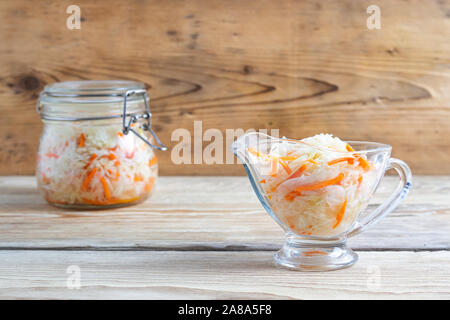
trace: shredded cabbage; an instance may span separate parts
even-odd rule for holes
[[[153,188],[158,170],[157,160],[152,149],[133,134],[124,135],[121,131],[121,127],[114,125],[70,125],[55,123],[49,123],[45,126],[38,153],[37,172],[38,186],[48,202],[58,205],[72,206],[76,205],[105,206],[114,206],[137,202],[146,199]],[[142,129],[137,129],[142,134]]]
[[[325,134],[321,134],[303,139],[302,143],[283,139],[266,146],[266,152],[261,152],[253,148],[248,149],[251,161],[257,169],[260,175],[260,183],[268,198],[273,211],[285,226],[291,231],[300,235],[331,236],[339,234],[349,229],[355,221],[358,214],[366,208],[376,179],[376,169],[374,164],[363,154],[355,152],[350,145],[336,137]]]

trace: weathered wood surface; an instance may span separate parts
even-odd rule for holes
[[[368,2],[355,0],[333,1],[223,1],[217,0],[137,1],[104,0],[100,1],[78,1],[82,14],[81,30],[67,30],[65,8],[72,3],[65,1],[41,1],[37,6],[32,0],[0,1],[0,108],[2,123],[0,130],[0,174],[32,174],[41,125],[34,109],[37,96],[45,84],[57,81],[81,79],[132,79],[145,82],[150,88],[156,130],[170,146],[171,134],[177,127],[192,130],[194,120],[203,120],[203,129],[279,128],[282,135],[300,138],[320,132],[331,132],[345,139],[382,141],[394,146],[394,155],[407,161],[416,173],[437,174],[450,174],[449,150],[450,146],[450,18],[450,2],[446,0],[376,1],[381,9],[381,30],[367,30],[366,23]],[[159,153],[162,174],[209,174],[242,174],[242,169],[236,165],[205,165],[175,166],[170,159],[170,152]]]
[[[283,270],[275,267],[271,255],[282,245],[283,237],[281,230],[262,209],[245,177],[161,177],[152,199],[140,205],[115,210],[99,211],[68,211],[49,206],[40,197],[36,189],[34,177],[0,177],[0,299],[80,299],[305,299],[324,298],[339,299],[383,298],[392,299],[450,299],[450,197],[450,176],[416,176],[412,193],[397,210],[374,227],[351,240],[351,246],[359,252],[359,262],[349,269],[326,273],[306,273]],[[81,289],[67,289],[68,266],[79,266],[81,274]],[[395,177],[386,177],[373,200],[374,205],[379,204],[393,188],[396,182]]]
[[[348,269],[324,273],[311,273],[297,272],[276,268],[272,261],[272,254],[268,252],[78,252],[56,251],[0,251],[0,299],[34,298],[45,299],[234,299],[450,299],[450,251],[430,252],[362,252],[357,264]],[[80,289],[67,289],[67,281],[70,274],[66,273],[68,266],[78,266],[80,271]]]
[[[249,181],[243,177],[160,177],[154,196],[144,203],[133,207],[103,211],[68,211],[47,205],[38,193],[34,177],[0,177],[0,249],[56,249],[81,250],[278,250],[284,239],[281,229],[264,210],[251,189]],[[351,246],[358,250],[439,250],[450,248],[450,177],[419,176],[414,179],[413,191],[395,211],[374,227],[350,240]],[[393,177],[385,177],[372,202],[374,207],[387,197],[398,180]]]

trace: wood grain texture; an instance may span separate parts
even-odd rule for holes
[[[80,252],[55,251],[0,251],[0,299],[7,299],[152,299],[450,299],[450,252],[362,252],[357,264],[348,269],[325,273],[310,273],[290,271],[276,268],[272,261],[272,254],[268,252]],[[67,268],[74,265],[79,266],[81,289],[68,289],[66,285],[69,274],[66,273]]]
[[[163,177],[158,181],[156,191],[151,199],[139,205],[115,210],[93,211],[67,211],[47,205],[37,192],[34,177],[0,177],[0,249],[23,249],[108,250],[172,250],[183,251],[214,250],[225,251],[278,250],[282,245],[284,237],[281,229],[264,210],[251,189],[249,181],[243,177]],[[388,250],[392,251],[411,250],[450,250],[450,177],[417,176],[414,182],[413,191],[396,210],[378,224],[350,240],[350,245],[355,249],[361,251]],[[372,202],[373,208],[389,195],[396,182],[395,177],[385,177]]]
[[[250,129],[279,128],[281,135],[300,138],[322,132],[333,133],[345,139],[379,141],[393,145],[394,155],[407,161],[415,173],[450,174],[450,67],[450,2],[446,0],[376,1],[381,8],[382,30],[366,29],[366,8],[373,2],[352,0],[336,1],[237,1],[202,0],[150,1],[79,1],[82,17],[81,30],[67,30],[65,9],[72,1],[41,1],[37,6],[31,0],[0,1],[0,107],[2,123],[0,130],[0,174],[32,174],[41,125],[34,108],[37,96],[45,84],[57,81],[87,79],[131,79],[145,82],[150,88],[155,128],[163,140],[172,146],[171,134],[177,127],[192,130],[194,120],[203,120],[203,128],[233,129],[237,128]],[[243,174],[239,165],[173,165],[169,152],[159,154],[162,175],[202,175]]]

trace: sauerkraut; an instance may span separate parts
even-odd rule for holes
[[[273,212],[288,229],[294,233],[301,235],[324,236],[332,236],[348,230],[356,220],[358,214],[367,206],[376,178],[376,172],[374,164],[362,153],[358,153],[349,145],[338,138],[325,134],[321,134],[298,141],[283,139],[270,143],[265,152],[261,152],[261,148],[248,148],[250,160],[260,175],[260,183],[267,196]]]
[[[154,186],[158,170],[157,159],[152,149],[132,133],[126,135],[121,132],[121,126],[115,125],[69,125],[58,123],[47,123],[41,140],[37,162],[37,175],[38,185],[48,203],[64,206],[119,206],[141,201],[148,197]],[[135,128],[142,135],[142,130]]]

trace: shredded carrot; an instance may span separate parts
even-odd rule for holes
[[[266,183],[266,181],[267,180],[264,179],[260,180],[260,183]]]
[[[276,158],[264,153],[260,152],[255,149],[250,147],[249,149],[248,147],[248,151],[252,154],[259,158],[264,158],[266,160],[270,160]]]
[[[115,160],[114,166],[116,166],[116,167],[120,165],[121,163],[118,159],[116,162]]]
[[[90,182],[96,173],[97,172],[97,168],[94,168],[88,175],[86,179],[84,180],[82,185],[82,189],[86,189],[88,186]]]
[[[117,158],[115,154],[111,153],[108,155],[108,159],[111,160],[116,160]]]
[[[258,157],[260,156],[260,153],[256,150],[253,148],[249,147],[248,150],[250,153]]]
[[[293,174],[286,179],[287,180],[299,177],[303,172],[306,168],[307,167],[306,164],[303,164],[300,168],[296,170]],[[279,185],[283,183],[285,181],[281,182],[275,186],[271,188],[271,192],[275,192]],[[264,182],[265,184],[265,179]]]
[[[45,155],[50,158],[55,158],[56,159],[60,157],[56,154],[52,153],[46,153]]]
[[[344,216],[346,208],[347,202],[347,198],[345,198],[345,200],[338,213],[336,217],[336,222],[332,229],[334,229],[340,224]]]
[[[118,134],[120,137],[124,137],[124,134],[122,132],[118,132]]]
[[[156,156],[154,156],[149,162],[149,166],[151,166],[155,165],[158,161]]]
[[[79,147],[81,148],[85,146],[85,137],[83,133],[81,133],[79,143]]]
[[[307,167],[306,164],[303,164],[300,168],[295,171],[288,179],[291,179],[299,177],[304,172]]]
[[[271,177],[276,176],[276,175],[278,171],[278,160],[276,159],[272,159],[271,164]]]
[[[309,160],[305,160],[307,161],[314,164],[319,165],[319,162],[316,161],[312,159],[307,159]]]
[[[44,184],[48,184],[50,183],[50,179],[44,174],[46,173],[42,173],[42,181]]]
[[[355,151],[348,143],[346,146],[346,150],[349,152],[351,152]]]
[[[363,178],[363,177],[361,174],[358,178],[358,188],[359,188],[362,182]]]
[[[96,158],[97,156],[97,154],[93,153],[88,162],[84,167],[84,169],[87,169]]]
[[[367,160],[360,156],[361,157],[358,157],[359,164],[364,170],[368,170],[372,167],[371,166]]]
[[[284,156],[279,158],[281,159],[279,160],[288,161],[292,161],[298,159],[298,157],[290,156]]]
[[[353,164],[354,160],[354,158],[352,157],[342,157],[344,158],[339,158],[332,160],[328,162],[328,165],[333,165],[337,163],[346,161],[350,164]]]
[[[100,180],[102,184],[104,190],[104,194],[106,199],[109,200],[111,199],[111,196],[109,188],[107,183],[104,177],[102,176],[100,176]]]
[[[340,173],[338,176],[332,179],[315,183],[303,185],[296,188],[295,189],[296,192],[307,191],[309,191],[321,189],[327,186],[339,183],[344,177],[344,173]]]
[[[137,174],[135,174],[134,179],[135,182],[143,181],[143,177],[141,175]]]
[[[284,169],[289,176],[292,172],[292,171],[288,165],[283,161],[280,160],[279,162]]]
[[[299,192],[293,191],[289,193],[285,196],[285,200],[292,202],[297,196],[301,196],[301,193]]]
[[[156,180],[152,177],[153,178],[150,178],[148,183],[145,186],[145,191],[149,192],[150,191],[152,190],[154,185],[154,180]]]

